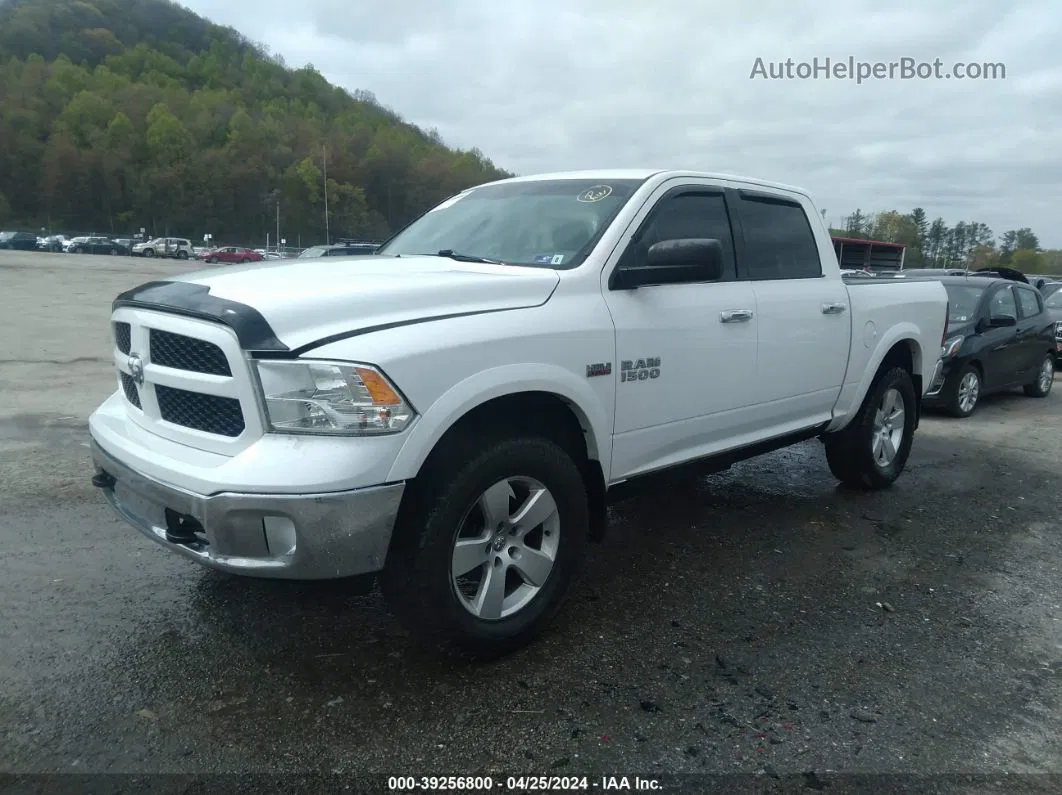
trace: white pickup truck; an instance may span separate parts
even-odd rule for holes
[[[112,304],[117,391],[90,416],[94,481],[120,515],[154,542],[216,570],[262,577],[317,579],[376,573],[393,612],[416,634],[467,655],[496,656],[528,642],[561,604],[588,541],[602,538],[610,490],[629,481],[691,463],[709,471],[802,440],[821,438],[832,474],[857,488],[887,488],[906,466],[923,396],[935,378],[947,321],[947,297],[940,282],[843,281],[828,231],[805,191],[757,180],[692,172],[634,170],[566,173],[504,180],[466,190],[424,214],[371,255],[208,269],[131,289]]]

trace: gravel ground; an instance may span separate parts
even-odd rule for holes
[[[887,493],[859,494],[836,487],[816,441],[735,466],[728,472],[616,505],[607,543],[593,549],[585,573],[552,630],[534,646],[500,662],[472,667],[418,650],[389,616],[378,594],[355,595],[346,583],[300,584],[231,579],[166,553],[115,520],[89,483],[86,416],[116,386],[109,362],[109,301],[122,289],[190,266],[138,259],[1,252],[0,383],[0,769],[0,791],[115,791],[136,785],[189,793],[209,789],[385,791],[388,775],[493,775],[500,790],[508,775],[588,776],[588,790],[606,790],[602,776],[656,779],[661,791],[762,790],[1057,791],[1062,784],[1062,622],[1058,534],[1062,505],[1062,388],[1043,401],[1012,394],[990,399],[967,421],[925,417],[905,476]]]

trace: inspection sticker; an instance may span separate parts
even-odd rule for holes
[[[612,192],[612,187],[607,185],[597,185],[589,188],[582,192],[576,199],[581,202],[590,203],[600,201],[608,197]]]

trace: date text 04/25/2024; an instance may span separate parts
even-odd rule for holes
[[[610,791],[659,791],[661,785],[657,779],[622,776],[603,776],[596,778],[585,776],[509,776],[503,780],[485,776],[458,776],[436,777],[393,776],[388,778],[388,789],[393,792],[489,792],[498,790],[516,792],[585,791],[589,790]]]

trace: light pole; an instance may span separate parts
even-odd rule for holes
[[[329,222],[328,201],[327,170],[327,150],[326,145],[322,144],[323,166],[324,196],[324,209],[326,233],[326,245],[330,244]]]

